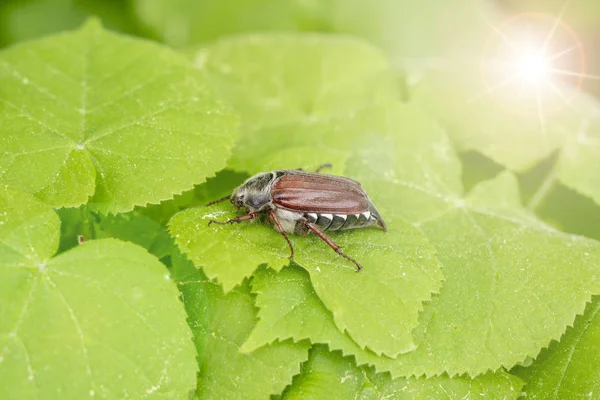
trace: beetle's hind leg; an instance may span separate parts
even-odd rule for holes
[[[277,217],[275,213],[271,208],[269,211],[269,215],[275,224],[278,230],[283,236],[287,242],[290,248],[291,253],[290,255],[290,259],[294,259],[294,250],[293,246],[281,224]]]
[[[332,248],[336,253],[350,261],[355,264],[357,268],[356,272],[359,272],[363,267],[354,259],[350,257],[341,251],[341,247],[336,244],[330,239],[322,232],[318,228],[315,224],[312,223],[307,220],[304,220],[305,227],[316,234]]]

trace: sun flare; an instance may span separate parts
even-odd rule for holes
[[[568,107],[575,112],[579,112],[573,102],[579,92],[585,79],[600,79],[600,78],[586,73],[586,63],[583,45],[573,29],[562,20],[566,5],[557,16],[538,13],[525,13],[510,18],[498,25],[489,24],[491,32],[481,57],[481,71],[484,90],[469,101],[478,101],[484,98],[494,100],[505,110],[510,113],[534,116],[539,122],[541,132],[546,136],[546,125],[549,116]]]
[[[485,89],[474,100],[490,97],[500,101],[503,107],[518,113],[533,113],[538,115],[543,130],[545,115],[570,106],[575,94],[580,91],[584,79],[599,79],[586,73],[585,56],[583,46],[574,31],[562,19],[564,8],[558,16],[529,13],[518,15],[507,20],[498,26],[490,25],[492,32],[483,53],[482,60],[482,75]]]

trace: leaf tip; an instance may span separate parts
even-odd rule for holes
[[[100,18],[96,16],[91,16],[82,24],[81,29],[82,31],[87,32],[95,33],[98,31],[102,30],[103,28],[102,22]]]

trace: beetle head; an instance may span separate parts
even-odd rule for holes
[[[271,201],[270,190],[270,185],[274,177],[272,173],[260,173],[245,181],[245,182],[234,190],[230,198],[231,203],[238,209],[245,208],[248,213],[253,212],[259,212],[268,208]]]

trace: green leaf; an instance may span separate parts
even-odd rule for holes
[[[445,67],[444,57],[479,54],[482,44],[487,38],[488,24],[497,20],[498,14],[495,3],[475,0],[466,0],[451,3],[434,0],[423,0],[416,2],[409,0],[375,0],[367,2],[360,0],[330,0],[331,16],[326,20],[331,21],[330,31],[347,33],[364,38],[384,49],[394,64],[408,69],[419,68],[424,66]]]
[[[211,41],[226,35],[247,31],[283,30],[314,30],[320,27],[320,16],[326,11],[327,2],[319,2],[309,3],[285,0],[210,0],[201,2],[190,0],[163,1],[159,0],[133,0],[134,10],[139,19],[143,22],[163,41],[174,46],[183,46]]]
[[[0,139],[0,182],[37,195],[54,206],[77,206],[89,200],[94,209],[104,212],[122,212],[150,202],[158,202],[202,182],[216,171],[223,168],[235,139],[235,118],[221,107],[205,83],[205,78],[185,59],[171,50],[149,42],[125,37],[103,30],[97,22],[92,21],[79,30],[19,45],[0,52],[0,81],[3,89],[0,95],[0,116],[5,122]]]
[[[292,168],[315,166],[327,162],[335,164],[341,152],[346,152],[352,142],[363,131],[353,125],[356,111],[399,99],[399,92],[384,54],[360,40],[337,35],[299,34],[253,34],[220,41],[198,52],[195,57],[197,65],[206,71],[219,94],[229,101],[241,116],[246,133],[237,145],[229,167],[254,174],[273,164],[273,157],[281,161],[285,156],[275,154],[283,149],[290,155],[300,151],[307,153],[311,151],[322,157],[319,161],[316,156],[289,159],[285,165]],[[298,162],[305,159],[305,165],[290,165],[292,161]]]
[[[139,207],[135,210],[148,217],[165,226],[172,216],[178,212],[184,209],[195,206],[203,206],[210,202],[231,194],[234,188],[241,182],[248,178],[248,174],[239,173],[229,170],[221,170],[213,177],[208,178],[206,182],[195,186],[193,189],[177,195],[172,199],[164,201],[159,204],[152,204],[145,207]]]
[[[380,399],[384,398],[405,399],[436,399],[440,398],[455,399],[475,398],[479,397],[489,399],[518,399],[523,384],[519,379],[504,372],[490,373],[471,379],[464,377],[449,378],[446,376],[429,379],[422,378],[400,379],[391,380],[388,374],[376,374],[372,369],[356,367],[351,358],[345,358],[338,352],[328,352],[326,346],[313,346],[310,354],[309,361],[303,365],[302,374],[294,378],[293,384],[284,394],[283,398],[287,400],[298,399],[320,399],[327,398],[334,392],[337,399]]]
[[[295,344],[288,341],[273,344],[248,354],[239,353],[239,348],[256,323],[256,309],[247,281],[226,295],[219,285],[207,279],[204,274],[182,256],[180,255],[173,258],[173,275],[180,288],[194,336],[200,369],[197,396],[201,399],[225,399],[230,398],[263,399],[272,394],[279,394],[292,381],[292,377],[300,372],[300,364],[307,359],[309,346],[307,342]]]
[[[543,350],[534,362],[526,368],[522,367],[513,368],[514,373],[527,382],[524,391],[527,398],[540,399],[593,398],[598,396],[600,361],[598,354],[600,354],[600,298],[596,297],[588,306],[585,313],[576,319],[573,327],[569,327],[559,342],[553,342],[548,348]]]
[[[179,247],[196,266],[201,266],[209,279],[216,279],[223,287],[226,293],[230,292],[236,285],[241,284],[245,277],[250,277],[258,265],[266,263],[277,270],[290,263],[288,259],[290,251],[288,245],[278,232],[259,223],[246,223],[241,226],[207,224],[212,219],[225,221],[236,216],[231,204],[227,203],[204,208],[190,208],[175,215],[169,223],[169,230]]]
[[[121,240],[131,242],[141,246],[148,250],[148,252],[160,259],[167,256],[172,255],[175,250],[174,244],[172,239],[165,228],[149,218],[134,212],[115,215],[100,215],[95,228],[95,238],[117,238]]]
[[[360,273],[356,273],[354,265],[342,259],[316,236],[294,240],[297,252],[296,261],[309,272],[316,292],[333,315],[336,324],[342,331],[346,330],[362,349],[367,347],[376,353],[392,357],[415,349],[415,345],[411,332],[418,322],[418,314],[423,308],[422,303],[430,299],[432,292],[437,292],[441,286],[442,274],[433,248],[419,230],[392,213],[387,213],[385,218],[391,230],[385,233],[372,229],[328,234],[343,250],[356,259],[365,267]]]
[[[545,115],[543,124],[540,120],[537,101],[516,100],[509,92],[506,95],[486,92],[487,88],[481,78],[481,72],[476,69],[479,65],[464,65],[450,59],[446,62],[454,67],[449,72],[423,71],[423,78],[410,90],[415,100],[439,119],[456,145],[461,150],[476,150],[498,163],[516,171],[523,171],[547,157],[559,148],[571,130],[577,131],[579,123],[572,118],[573,110],[569,108]],[[547,104],[548,109],[558,107],[555,100],[555,104]]]
[[[165,266],[139,246],[111,239],[91,241],[52,258],[58,244],[58,218],[52,211],[28,195],[4,189],[0,191],[0,209],[5,210],[0,216],[0,398],[81,398],[97,396],[104,397],[183,397],[195,384],[195,353],[182,306],[177,297],[177,291],[166,275]]]
[[[600,105],[596,105],[596,113],[592,119],[582,122],[583,126],[575,135],[570,135],[561,150],[559,158],[556,167],[556,175],[561,182],[582,194],[590,197],[600,206],[600,156],[600,121],[595,117],[600,110]]]
[[[373,229],[360,230],[330,235],[343,248],[345,252],[361,262],[364,268],[358,275],[355,271],[355,266],[334,252],[316,236],[302,237],[292,236],[291,240],[296,249],[296,261],[307,269],[321,298],[332,312],[337,326],[348,331],[361,347],[367,346],[378,354],[384,353],[391,356],[414,349],[411,332],[416,325],[423,302],[439,289],[442,275],[433,250],[424,237],[417,229],[391,214],[388,223],[395,228],[386,233]],[[209,278],[216,278],[227,292],[254,272],[258,265],[265,263],[277,270],[288,263],[289,249],[287,243],[277,231],[260,223],[247,223],[240,225],[207,225],[210,219],[225,221],[236,216],[229,203],[205,208],[188,209],[174,216],[168,226],[179,247],[198,266],[203,266]]]
[[[439,295],[434,297],[420,316],[420,325],[413,331],[418,347],[415,351],[398,357],[405,375],[469,374],[473,376],[501,366],[510,367],[528,357],[533,357],[553,339],[557,339],[594,294],[600,290],[600,277],[596,267],[600,262],[600,245],[594,241],[558,232],[539,221],[518,204],[518,191],[515,178],[509,174],[501,174],[495,180],[479,184],[468,197],[463,197],[459,179],[459,163],[442,131],[423,125],[409,130],[400,128],[407,122],[405,118],[398,120],[397,134],[365,151],[349,169],[350,173],[361,180],[369,192],[378,193],[383,204],[394,202],[397,209],[411,222],[422,229],[436,249],[443,268],[445,281]]]
[[[293,265],[282,269],[279,273],[265,268],[259,269],[255,274],[252,280],[252,291],[257,295],[256,304],[259,308],[257,324],[240,349],[246,352],[251,351],[273,342],[290,338],[296,341],[308,339],[313,343],[320,343],[327,344],[331,350],[342,350],[344,355],[354,355],[358,365],[368,364],[374,366],[379,373],[389,371],[393,377],[398,377],[403,373],[396,370],[398,364],[395,359],[384,356],[379,356],[367,349],[363,349],[357,345],[347,333],[343,333],[337,328],[333,318],[333,314],[324,305],[315,292],[307,272],[299,267]]]
[[[536,99],[516,101],[512,95],[496,98],[494,92],[488,93],[484,84],[473,77],[478,75],[466,67],[461,70],[439,73],[426,71],[421,82],[413,88],[412,93],[417,102],[436,116],[447,130],[455,143],[462,150],[475,150],[514,171],[525,171],[557,151],[558,160],[552,176],[580,193],[590,197],[600,205],[600,163],[598,155],[600,147],[600,123],[597,119],[600,105],[596,99],[581,93],[573,93],[568,105],[562,104],[565,100],[554,93],[542,93],[544,105],[541,112]],[[557,89],[569,93],[578,89],[561,86]]]

